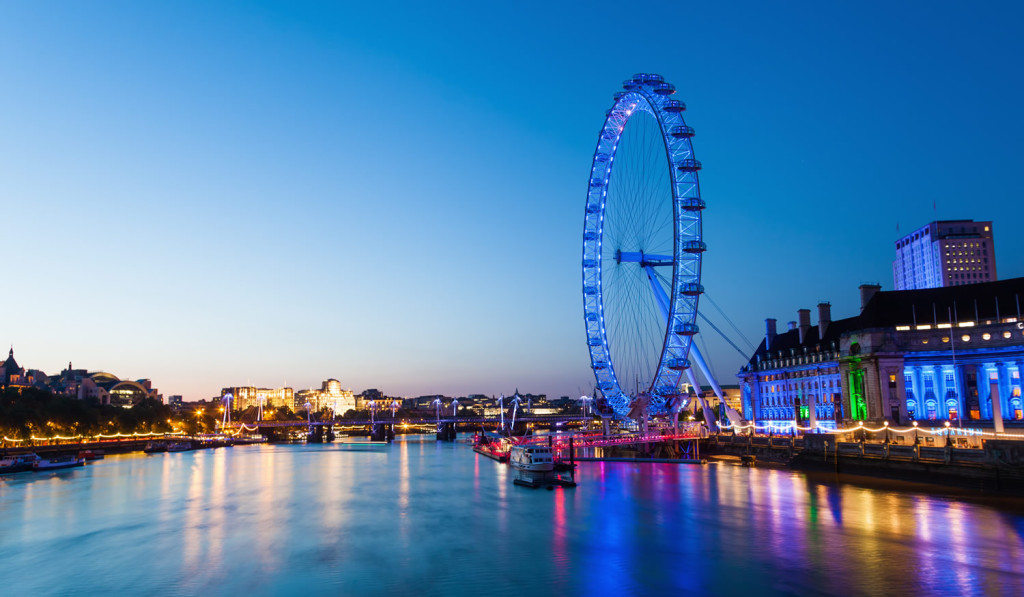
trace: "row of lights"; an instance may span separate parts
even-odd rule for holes
[[[831,430],[820,425],[802,427],[794,423],[775,425],[758,425],[754,424],[742,425],[723,424],[723,428],[740,430],[749,429],[795,429],[803,431],[809,431],[817,429],[823,432],[837,434],[847,433],[861,430],[871,432],[891,431],[898,433],[908,433],[921,431],[937,435],[952,433],[958,435],[986,435],[993,436],[997,434],[990,432],[986,432],[980,429],[968,428],[952,428],[950,422],[946,421],[943,428],[938,429],[926,428],[919,428],[917,420],[912,422],[912,427],[903,429],[890,427],[888,421],[884,421],[883,427],[877,428],[865,427],[863,422],[859,422],[857,427]],[[997,435],[1003,437],[1024,437],[1024,435],[1002,433]]]
[[[124,434],[120,433],[112,434],[99,434],[91,436],[78,435],[76,436],[64,436],[56,435],[49,437],[42,437],[30,436],[31,441],[63,441],[79,439],[111,439],[120,438],[145,437],[175,435],[182,435],[186,432],[180,431],[176,432],[158,432],[140,433]],[[9,438],[3,435],[3,441],[7,442],[18,443],[29,440]]]

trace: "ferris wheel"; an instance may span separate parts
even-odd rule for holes
[[[683,120],[684,102],[670,98],[677,90],[660,75],[640,73],[622,83],[625,90],[617,92],[601,129],[590,173],[584,223],[582,268],[584,311],[588,346],[597,388],[617,414],[627,414],[633,396],[648,394],[650,413],[664,412],[668,398],[678,395],[683,373],[696,383],[690,365],[691,356],[702,370],[707,370],[694,342],[698,300],[704,290],[701,284],[701,262],[706,246],[702,238],[702,211],[706,206],[700,195],[698,177],[701,164],[695,158],[692,143],[694,132]]]

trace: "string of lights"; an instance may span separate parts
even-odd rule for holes
[[[1004,438],[1024,438],[1024,434],[1006,433],[997,433],[976,428],[960,428],[947,426],[939,428],[923,427],[914,426],[905,428],[899,428],[886,425],[877,428],[867,427],[861,422],[857,426],[840,429],[829,429],[820,425],[810,426],[800,426],[793,423],[786,423],[762,425],[751,424],[743,425],[735,425],[728,423],[724,423],[720,426],[725,430],[732,429],[739,431],[750,429],[756,430],[766,430],[787,431],[793,429],[804,431],[811,431],[816,429],[823,433],[840,434],[858,431],[877,432],[889,431],[902,434],[917,433],[927,433],[935,435],[999,437]]]
[[[172,436],[185,435],[184,431],[176,432],[156,432],[123,434],[119,432],[114,434],[100,434],[89,436],[82,435],[68,436],[55,435],[50,437],[39,437],[31,435],[29,440],[24,439],[10,438],[3,436],[3,442],[19,443],[26,441],[67,441],[79,439],[110,439],[140,437],[167,436]]]

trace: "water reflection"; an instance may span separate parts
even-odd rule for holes
[[[382,452],[346,452],[338,446],[265,446],[145,456],[116,456],[70,473],[0,477],[0,559],[8,570],[33,570],[52,562],[46,573],[5,575],[5,594],[61,594],[87,586],[90,593],[205,595],[331,593],[449,595],[457,594],[521,595],[526,574],[531,594],[823,594],[1023,594],[1024,520],[1018,511],[901,491],[836,484],[789,472],[718,465],[690,466],[619,463],[580,463],[576,490],[531,490],[513,486],[508,469],[461,446],[405,438]]]

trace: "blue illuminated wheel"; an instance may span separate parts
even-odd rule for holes
[[[627,414],[631,398],[644,391],[650,395],[650,413],[664,412],[666,398],[678,393],[682,375],[689,366],[689,349],[697,329],[695,322],[701,287],[701,259],[706,247],[702,239],[701,216],[705,204],[700,197],[698,175],[701,165],[695,158],[691,141],[694,131],[683,120],[684,103],[671,98],[676,89],[659,75],[640,73],[623,83],[624,91],[617,92],[599,136],[589,181],[584,223],[582,264],[584,311],[588,346],[598,391],[618,414]]]

